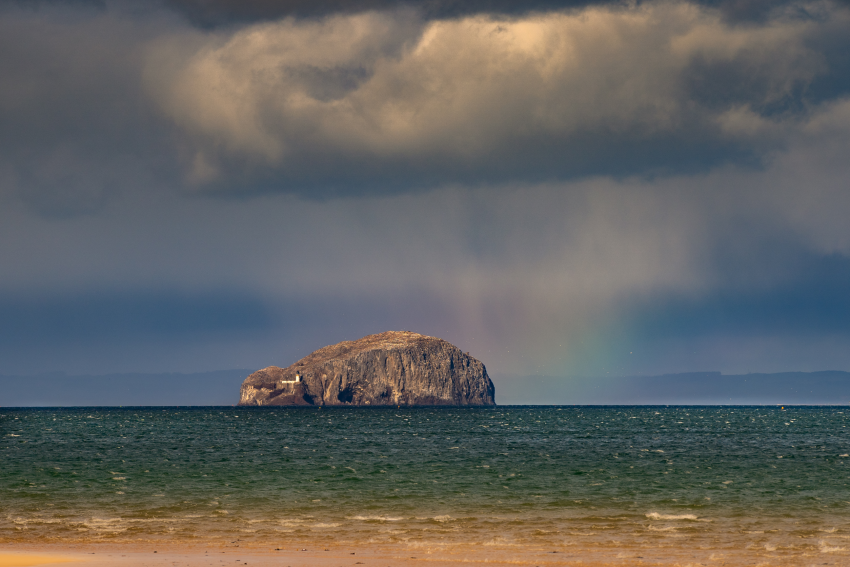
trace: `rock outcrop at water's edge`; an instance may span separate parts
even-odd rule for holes
[[[493,385],[483,363],[444,340],[415,333],[390,331],[325,347],[314,352],[286,368],[271,366],[253,373],[243,381],[239,406],[310,406],[393,406],[398,405],[495,406]]]

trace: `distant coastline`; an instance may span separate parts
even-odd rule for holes
[[[586,405],[844,405],[850,404],[850,372],[838,371],[726,374],[714,371],[642,376],[610,377],[575,377],[531,376],[516,378],[494,375],[493,380],[501,397],[500,404],[505,399],[513,399],[516,405],[546,405],[548,400],[572,400],[564,403]]]

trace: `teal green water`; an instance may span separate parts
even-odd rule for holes
[[[561,549],[570,546],[695,546],[702,549],[746,549],[760,553],[828,554],[832,558],[850,557],[850,410],[834,407],[511,407],[467,409],[289,409],[189,408],[0,409],[0,542],[66,542],[170,540],[268,542],[310,541],[445,546],[471,544]]]

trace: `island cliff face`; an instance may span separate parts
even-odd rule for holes
[[[240,406],[265,405],[277,406],[294,405],[345,406],[439,405],[450,406],[495,406],[493,385],[483,364],[444,340],[409,332],[394,332],[390,331],[322,348],[286,368],[272,366],[258,371],[247,377],[241,387]]]

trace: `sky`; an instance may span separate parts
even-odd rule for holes
[[[196,372],[286,365],[325,345],[387,330],[408,330],[446,339],[483,361],[495,376],[618,376],[710,371],[727,373],[850,370],[850,2],[741,0],[690,2],[292,0],[0,1],[0,374],[147,372]]]

